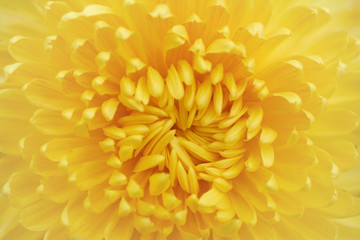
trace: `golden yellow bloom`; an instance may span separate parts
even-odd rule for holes
[[[360,238],[360,167],[357,150],[360,145],[359,115],[360,111],[360,44],[359,1],[335,0],[106,0],[11,1],[0,0],[0,66],[4,68],[0,89],[0,181],[3,186],[0,198],[0,240],[35,239],[53,240],[186,239],[352,240]]]

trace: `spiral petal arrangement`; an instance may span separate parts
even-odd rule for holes
[[[61,0],[15,1],[11,3],[0,0],[0,30],[0,66],[5,66],[0,88],[0,183],[3,187],[0,197],[0,239],[86,240],[153,239],[189,239],[350,240],[360,236],[360,166],[357,152],[360,142],[359,120],[360,108],[360,26],[358,22],[360,9],[356,1],[241,0]]]

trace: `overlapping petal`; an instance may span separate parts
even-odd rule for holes
[[[145,1],[131,0],[102,2],[93,0],[57,1],[40,0],[35,3],[35,9],[14,14],[13,9],[7,13],[13,17],[5,24],[0,24],[0,32],[9,46],[6,52],[4,81],[0,86],[0,151],[5,155],[0,158],[0,180],[3,185],[2,206],[8,206],[7,194],[13,207],[5,207],[0,219],[3,227],[0,233],[0,239],[12,239],[26,235],[30,239],[116,239],[337,239],[350,239],[358,234],[359,198],[358,166],[359,122],[358,92],[359,50],[358,30],[354,24],[359,11],[349,2],[278,0],[235,1],[229,0],[205,1]],[[27,27],[19,21],[20,15],[29,21]],[[21,26],[17,32],[11,26]]]

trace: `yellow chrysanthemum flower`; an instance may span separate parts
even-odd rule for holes
[[[0,0],[0,66],[4,68],[0,87],[0,183],[3,187],[0,197],[0,239],[88,240],[157,239],[328,240],[332,239],[351,240],[360,239],[360,167],[357,150],[360,145],[359,115],[360,111],[360,43],[360,6],[358,1],[336,0],[92,0],[22,0],[12,1]]]

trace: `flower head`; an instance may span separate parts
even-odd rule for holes
[[[294,239],[350,239],[359,233],[360,184],[356,177],[359,172],[357,148],[359,143],[359,43],[360,31],[354,22],[360,10],[348,1],[326,1],[264,0],[246,1],[224,0],[201,1],[148,0],[97,1],[93,0],[59,1],[40,0],[18,10],[10,4],[1,0],[1,18],[11,16],[0,28],[3,41],[9,44],[8,50],[1,45],[6,73],[0,87],[0,150],[3,154],[0,165],[3,193],[0,197],[3,217],[0,238],[11,239],[108,239]]]

